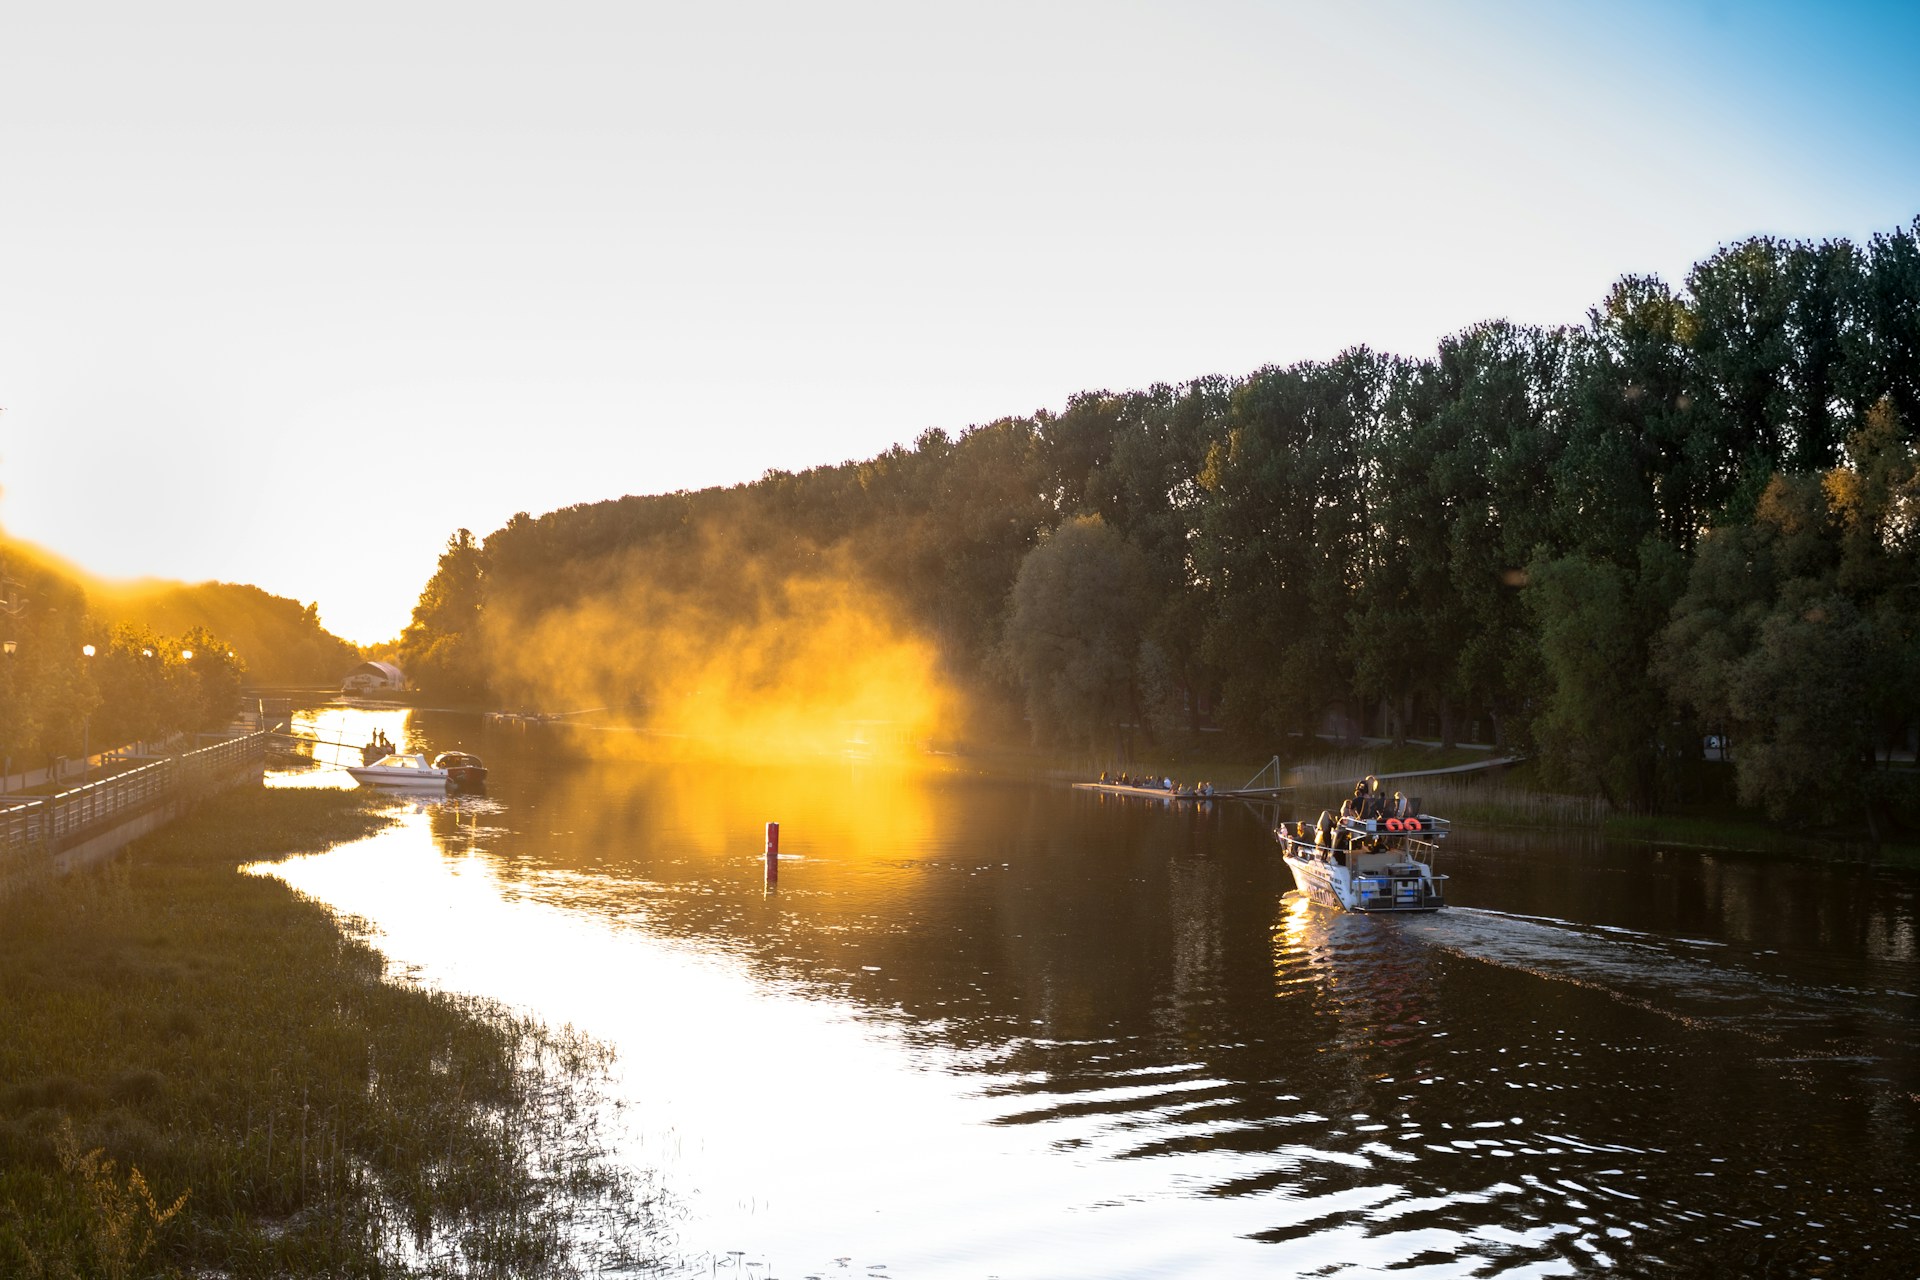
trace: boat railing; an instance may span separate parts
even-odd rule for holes
[[[1400,823],[1400,819],[1365,819],[1343,816],[1336,821],[1339,828],[1353,836],[1373,838],[1378,837],[1413,837],[1444,838],[1450,831],[1450,820],[1423,813],[1417,817],[1418,827],[1389,826],[1389,822]]]

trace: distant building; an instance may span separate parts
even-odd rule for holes
[[[347,694],[362,695],[376,692],[401,690],[406,687],[405,675],[400,668],[390,662],[368,661],[360,664],[349,672],[342,680],[342,691]]]

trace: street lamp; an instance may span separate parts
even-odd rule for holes
[[[4,791],[10,788],[11,764],[11,757],[7,756],[4,761],[4,766],[0,770],[0,791]],[[0,643],[0,651],[9,659],[15,654],[17,647],[17,641],[9,639]]]
[[[83,715],[83,787],[90,779],[90,711]],[[81,652],[84,658],[90,661],[96,655],[96,647],[91,643],[83,645]]]

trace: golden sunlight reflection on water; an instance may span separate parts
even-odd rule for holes
[[[659,1167],[693,1216],[681,1249],[690,1265],[733,1249],[777,1261],[783,1275],[848,1257],[901,1274],[982,1274],[1004,1270],[1011,1255],[1041,1274],[1179,1274],[1192,1248],[1171,1234],[1159,1263],[1144,1252],[1136,1227],[1157,1200],[1178,1201],[1176,1218],[1190,1222],[1194,1207],[1183,1186],[1150,1164],[1108,1160],[1062,1148],[1074,1135],[997,1123],[1010,1108],[893,1022],[850,1003],[822,1000],[764,980],[725,952],[662,939],[607,917],[542,902],[522,883],[504,881],[481,854],[447,856],[432,838],[430,815],[416,811],[386,832],[328,853],[257,867],[341,912],[374,923],[377,944],[397,968],[431,985],[484,994],[601,1038],[616,1047],[628,1125],[623,1153],[640,1167]],[[1226,1241],[1267,1224],[1270,1215],[1223,1201],[1207,1236]],[[1118,1234],[1102,1230],[1102,1220],[1124,1205],[1134,1226]],[[564,888],[574,872],[550,871],[539,886]]]
[[[1724,1232],[1751,1231],[1759,1264],[1804,1274],[1823,1252],[1874,1263],[1920,1224],[1908,1146],[1920,1138],[1920,965],[1898,943],[1914,891],[1869,875],[1716,856],[1709,865],[1620,846],[1455,840],[1446,855],[1461,905],[1439,915],[1390,921],[1332,912],[1297,896],[1251,810],[1148,805],[1019,780],[852,762],[721,768],[598,758],[585,734],[485,733],[472,718],[366,707],[322,712],[311,723],[351,745],[382,726],[396,742],[432,752],[462,740],[494,769],[488,796],[410,800],[398,826],[354,845],[260,869],[371,925],[398,973],[499,1000],[612,1043],[627,1108],[624,1152],[685,1206],[675,1253],[682,1275],[756,1262],[767,1276],[1194,1276],[1586,1274],[1654,1259],[1674,1273],[1711,1271]],[[764,886],[761,841],[767,820],[783,823],[780,885]],[[276,777],[276,785],[339,785],[345,774],[327,767]],[[1804,1229],[1809,1198],[1823,1201],[1820,1233]]]

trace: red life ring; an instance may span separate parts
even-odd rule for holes
[[[1402,829],[1401,821],[1396,817],[1390,817],[1386,819],[1385,824],[1387,830],[1396,832]]]

